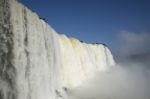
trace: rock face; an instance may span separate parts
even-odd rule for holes
[[[27,8],[23,5],[19,3],[15,0],[0,0],[0,99],[69,99],[67,91],[74,88],[78,86],[91,77],[97,72],[106,70],[115,64],[113,57],[111,53],[107,47],[102,44],[87,44],[78,40],[74,38],[68,38],[67,36],[58,34],[44,21],[39,18],[38,15]]]

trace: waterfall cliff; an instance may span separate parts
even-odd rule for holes
[[[46,22],[39,18],[37,14],[33,12],[15,0],[0,0],[0,99],[67,99],[68,95],[67,94],[68,89],[74,88],[78,86],[91,77],[97,72],[106,71],[109,67],[114,66],[115,63],[112,55],[110,51],[107,47],[102,44],[88,44],[80,41],[74,38],[68,37],[64,35],[59,34],[49,26]]]

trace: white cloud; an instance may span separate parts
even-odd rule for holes
[[[145,53],[150,52],[150,33],[135,33],[124,31],[119,34],[119,39],[121,40],[119,40],[121,43],[121,49],[122,53],[128,55],[132,54]]]

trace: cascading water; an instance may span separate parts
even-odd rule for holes
[[[93,76],[97,72],[102,71],[106,71],[110,67],[115,65],[115,63],[112,55],[108,48],[102,44],[87,44],[78,40],[74,38],[70,38],[64,35],[57,34],[49,25],[38,17],[39,16],[15,0],[1,0],[0,3],[0,99],[67,99],[67,90],[73,88],[77,87],[85,81]]]

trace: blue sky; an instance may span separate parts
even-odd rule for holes
[[[112,51],[117,52],[117,49],[119,49],[119,44],[121,45],[120,41],[121,43],[122,32],[124,33],[123,36],[126,32],[129,37],[133,34],[138,35],[145,34],[149,37],[150,29],[150,0],[20,0],[21,2],[37,13],[40,17],[45,18],[48,22],[57,32],[65,34],[71,36],[75,37],[86,42],[99,42],[106,43]],[[128,39],[126,35],[124,40],[128,41]]]

